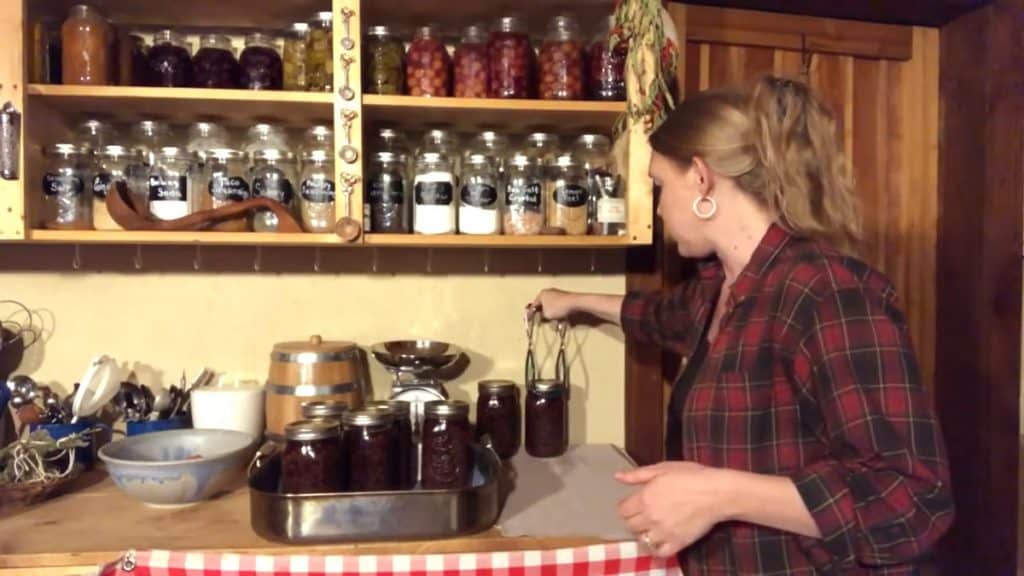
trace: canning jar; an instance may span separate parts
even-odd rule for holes
[[[498,172],[499,176],[504,173],[505,165],[505,159],[508,152],[509,142],[507,137],[500,133],[495,131],[483,131],[474,138],[467,147],[465,155],[467,157],[472,154],[482,154],[486,156]]]
[[[43,205],[43,226],[47,228],[60,229],[88,229],[92,227],[91,212],[91,200],[85,184],[88,151],[79,146],[63,143],[47,147],[44,151],[46,159],[46,170],[42,179]]]
[[[343,444],[346,457],[347,490],[357,492],[388,491],[398,489],[396,435],[393,428],[394,418],[392,413],[380,410],[348,411],[343,417]]]
[[[509,459],[517,453],[521,445],[522,425],[522,413],[518,388],[514,382],[509,380],[485,380],[478,383],[478,392],[476,418],[476,434],[478,441],[485,435],[490,438],[493,450],[501,459]]]
[[[75,143],[86,152],[95,152],[100,150],[106,146],[115,144],[119,137],[117,132],[109,122],[103,120],[93,119],[89,119],[80,123],[75,130]]]
[[[201,200],[201,209],[205,210],[216,209],[247,200],[251,197],[251,190],[248,179],[248,166],[246,154],[239,150],[219,148],[210,150],[206,159],[208,177],[207,184]],[[215,231],[246,231],[250,227],[245,219],[236,218],[222,222],[214,226]]]
[[[551,191],[547,199],[547,223],[549,227],[563,229],[567,235],[586,235],[589,229],[588,214],[589,196],[586,179],[579,161],[573,153],[565,152],[556,158],[550,179]]]
[[[340,492],[345,489],[344,477],[346,468],[343,448],[340,437],[340,426],[338,420],[302,420],[290,423],[285,428],[285,445],[281,458],[281,492],[287,494],[310,494]]]
[[[364,206],[364,227],[367,232],[380,233],[410,233],[409,223],[410,217],[407,196],[410,189],[406,181],[404,160],[397,154],[388,150],[374,153],[372,161]]]
[[[430,25],[418,27],[406,55],[406,71],[407,93],[415,96],[423,96],[442,97],[451,95],[451,60],[436,28]]]
[[[307,45],[309,34],[309,23],[301,22],[293,23],[286,33],[284,40],[282,53],[283,75],[283,90],[302,91],[307,90],[306,71]]]
[[[455,97],[476,98],[487,98],[488,72],[487,36],[484,27],[477,25],[471,25],[464,30],[462,38],[454,53],[453,63],[454,73],[454,93]]]
[[[583,47],[575,19],[568,16],[555,16],[550,23],[539,53],[539,94],[542,99],[573,100],[581,100],[584,96],[584,58]]]
[[[303,418],[309,420],[326,420],[332,422],[337,428],[340,434],[341,428],[341,420],[349,408],[347,403],[335,401],[308,401],[301,404],[301,413]]]
[[[205,166],[209,150],[230,148],[228,132],[221,126],[211,122],[196,122],[189,126],[187,134],[187,148],[195,157],[199,166]]]
[[[147,46],[143,37],[136,34],[131,34],[124,40],[128,45],[119,52],[119,58],[123,58],[128,61],[119,61],[119,83],[123,86],[143,86],[147,84],[148,66]]]
[[[460,151],[460,143],[458,137],[450,130],[446,127],[429,128],[423,135],[420,146],[416,153],[421,154],[427,152],[437,152],[447,157],[451,163],[453,171],[454,181],[457,185],[462,166],[462,157]]]
[[[409,144],[404,134],[393,128],[387,127],[377,129],[377,137],[371,148],[378,151],[395,153],[402,167],[403,174],[407,176],[407,180],[411,179],[412,169],[412,159]]]
[[[303,152],[307,152],[321,151],[329,154],[333,151],[334,141],[333,128],[328,125],[316,125],[309,128],[304,134],[301,146]]]
[[[117,193],[115,188],[120,182],[129,185],[128,174],[130,166],[138,162],[138,155],[126,147],[118,145],[111,145],[101,148],[96,157],[96,170],[91,182],[92,190],[93,206],[92,210],[94,227],[98,230],[116,230],[123,229],[112,218],[106,206],[106,198],[108,193]],[[138,195],[136,201],[142,200],[142,196]]]
[[[364,76],[365,92],[373,94],[382,94],[395,95],[404,93],[404,47],[402,43],[392,32],[391,28],[387,26],[374,26],[369,28],[365,49],[366,59]]]
[[[424,489],[459,489],[471,485],[474,464],[471,433],[469,421],[469,406],[467,402],[448,400],[436,400],[425,403],[422,443],[421,472],[421,484]]]
[[[395,420],[393,429],[396,435],[397,456],[396,463],[397,468],[396,472],[399,489],[410,489],[416,485],[418,468],[411,416],[410,403],[402,400],[391,400],[389,401],[373,401],[366,403],[367,409],[384,409],[393,415]]]
[[[290,212],[294,212],[294,187],[298,177],[296,160],[294,154],[283,150],[271,149],[262,149],[251,154],[252,162],[251,174],[252,178],[253,196],[269,198],[280,203]],[[279,218],[273,211],[260,209],[253,213],[253,229],[257,232],[276,232],[279,225]]]
[[[593,40],[588,51],[589,55],[589,97],[596,100],[613,101],[622,101],[626,99],[626,84],[625,71],[628,52],[628,44],[624,41],[619,41],[612,47],[613,31],[615,27],[615,15],[610,15],[603,23],[601,28]]]
[[[525,404],[525,447],[528,454],[540,458],[554,457],[564,454],[568,447],[569,392],[565,384],[560,380],[536,380],[527,384],[527,394]]]
[[[559,140],[557,135],[543,132],[535,132],[527,136],[525,143],[525,148],[524,152],[529,155],[535,165],[540,171],[542,176],[546,178],[549,176],[558,153]]]
[[[427,151],[419,154],[416,163],[414,185],[414,209],[413,218],[414,232],[420,234],[452,234],[456,232],[457,209],[458,204],[454,194],[456,182],[450,158],[444,153]]]
[[[488,235],[501,233],[501,213],[498,192],[499,179],[496,168],[488,155],[478,154],[470,154],[465,163],[461,181],[458,223],[459,232],[463,234]]]
[[[129,181],[129,186],[135,194],[141,195],[148,204],[149,198],[149,186],[148,181],[151,167],[155,164],[157,155],[160,148],[171,145],[172,136],[169,126],[165,123],[157,121],[144,120],[136,123],[131,127],[130,145],[135,155],[135,160],[129,167],[128,175]]]
[[[307,43],[306,62],[306,78],[308,91],[327,92],[332,91],[333,81],[333,19],[332,12],[327,11],[318,13],[314,19],[309,23],[309,35]]]
[[[626,202],[621,189],[621,180],[616,172],[611,154],[611,143],[609,138],[600,134],[582,134],[577,139],[574,151],[581,162],[588,192],[588,218],[590,222],[590,233],[594,235],[616,236],[626,233]]]
[[[507,164],[504,189],[503,233],[507,235],[537,235],[542,232],[544,225],[544,207],[543,196],[544,180],[539,168],[525,151],[519,151],[512,155]]]
[[[192,85],[193,67],[190,54],[190,49],[184,35],[172,30],[164,30],[154,35],[153,44],[148,53],[150,85],[161,87],[187,87]]]
[[[94,7],[82,4],[72,6],[61,28],[61,57],[62,83],[72,85],[105,85],[109,83],[113,66],[110,60],[110,49],[113,44],[113,36],[112,29],[105,17]]]
[[[172,220],[184,217],[192,212],[192,194],[190,176],[192,165],[192,158],[185,148],[168,146],[159,149],[155,158],[155,164],[149,169],[148,186],[149,210],[155,218],[162,220]]]
[[[245,41],[245,48],[238,59],[241,67],[241,87],[253,90],[281,90],[283,86],[283,66],[281,57],[278,52],[274,39],[265,34],[257,32],[247,35]]]
[[[300,189],[300,197],[301,215],[303,227],[309,232],[326,233],[334,230],[335,222],[335,189],[333,160],[330,153],[318,150],[304,153],[302,157],[303,162]]]
[[[278,149],[280,150],[289,149],[288,136],[284,129],[277,125],[265,123],[261,123],[253,126],[248,130],[245,142],[244,151],[250,155],[260,150],[269,149]]]
[[[516,17],[506,16],[499,20],[495,29],[490,34],[488,44],[488,61],[489,72],[488,95],[494,98],[529,98],[534,96],[534,79],[536,68],[536,58],[533,47],[527,34],[524,21]]]
[[[229,37],[221,34],[205,34],[200,39],[200,48],[196,53],[193,59],[193,80],[194,86],[202,88],[235,89],[240,88],[240,66],[235,54]]]

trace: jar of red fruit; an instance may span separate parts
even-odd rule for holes
[[[536,57],[525,28],[525,24],[519,17],[507,16],[500,19],[495,30],[491,32],[488,43],[489,76],[488,96],[498,98],[533,98],[534,79],[536,68]]]
[[[578,23],[570,16],[557,16],[549,23],[546,35],[539,52],[539,94],[542,99],[569,100],[578,100],[584,97],[584,63],[583,46],[579,36]]]
[[[596,100],[613,101],[622,101],[626,99],[626,83],[625,72],[628,49],[626,42],[620,41],[612,48],[611,42],[614,28],[614,15],[610,15],[606,20],[591,44],[589,50],[589,97]]]
[[[406,57],[406,79],[408,94],[415,96],[443,97],[451,95],[451,60],[436,28],[430,25],[417,28],[414,38],[409,47]]]
[[[456,97],[475,98],[487,98],[488,69],[487,40],[484,28],[477,25],[473,25],[466,28],[461,41],[454,53],[454,93]]]

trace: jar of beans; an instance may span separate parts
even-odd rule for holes
[[[366,44],[366,53],[365,88],[367,93],[396,95],[404,92],[404,46],[388,26],[374,26],[369,28]]]
[[[478,25],[473,25],[466,28],[461,41],[454,53],[454,93],[455,97],[476,98],[487,98],[488,67],[487,46],[487,40],[484,28]]]
[[[500,19],[495,30],[491,32],[488,43],[489,76],[488,95],[495,98],[530,98],[534,96],[534,79],[536,68],[536,57],[523,21],[516,17],[508,16]]]
[[[446,97],[451,95],[451,60],[436,27],[429,25],[417,28],[415,35],[409,47],[406,57],[406,71],[407,93],[414,96]]]
[[[586,178],[579,160],[574,153],[565,152],[556,158],[551,180],[551,191],[547,197],[547,222],[549,227],[563,229],[567,235],[587,235],[589,230],[588,211],[589,196]]]
[[[542,99],[577,100],[584,98],[584,65],[583,46],[579,36],[578,25],[571,16],[556,16],[549,24],[545,39],[541,46],[539,56],[540,77],[539,94]]]
[[[613,101],[621,101],[626,99],[626,85],[625,72],[628,47],[626,43],[620,39],[613,47],[612,42],[615,28],[614,15],[610,15],[604,22],[602,27],[592,42],[588,51],[589,55],[589,97],[596,100]]]

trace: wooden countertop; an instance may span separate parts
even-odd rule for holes
[[[583,538],[550,539],[505,537],[496,529],[474,535],[446,540],[410,542],[357,543],[320,546],[289,546],[261,539],[250,527],[248,489],[243,486],[221,497],[189,508],[163,509],[148,507],[120,492],[103,472],[94,471],[77,481],[73,492],[26,509],[16,510],[0,519],[0,574],[7,576],[18,574],[38,576],[77,573],[66,568],[93,566],[113,561],[129,549],[207,550],[270,554],[309,553],[336,554],[410,554],[547,549],[595,544],[598,540]]]

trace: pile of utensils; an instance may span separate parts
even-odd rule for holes
[[[72,418],[72,403],[74,396],[74,392],[63,399],[49,387],[37,384],[31,377],[20,375],[11,378],[5,383],[10,395],[9,405],[17,412],[20,421],[27,424],[68,423]],[[76,383],[75,392],[79,389]]]
[[[205,368],[190,384],[183,371],[179,385],[173,385],[168,388],[154,390],[147,386],[130,382],[122,382],[119,390],[113,401],[126,422],[136,422],[172,419],[189,413],[192,390],[208,386],[215,380],[215,373]]]

